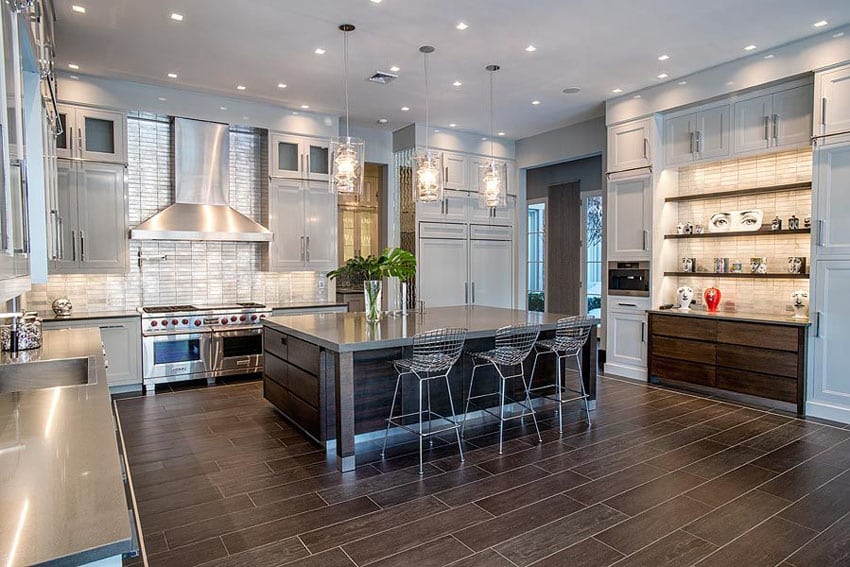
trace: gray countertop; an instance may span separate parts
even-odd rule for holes
[[[347,303],[332,301],[320,301],[314,300],[312,301],[295,301],[284,303],[279,303],[272,306],[272,310],[299,309],[317,308],[338,307],[346,307]]]
[[[479,306],[458,306],[456,307],[428,308],[424,314],[412,313],[406,316],[384,316],[378,323],[368,323],[364,312],[324,313],[273,317],[265,320],[264,325],[308,341],[334,351],[345,352],[390,348],[411,344],[415,334],[446,327],[468,328],[468,338],[480,338],[494,335],[495,330],[503,326],[528,322],[541,324],[543,330],[553,329],[558,319],[565,315]]]
[[[39,312],[39,317],[45,322],[51,322],[76,321],[98,319],[126,318],[131,317],[139,317],[140,313],[136,310],[126,310],[124,311],[86,312],[74,312],[70,315],[65,317],[55,315],[52,311],[48,312]]]
[[[649,313],[685,317],[693,317],[756,323],[779,324],[793,326],[808,326],[811,324],[808,318],[799,319],[792,316],[782,315],[750,313],[734,312],[716,312],[712,313],[705,311],[691,309],[686,311],[675,308],[666,310],[654,309],[648,310]]]
[[[74,358],[89,358],[90,384],[0,394],[0,547],[0,563],[7,565],[55,564],[76,565],[118,555],[131,550],[131,531],[102,352],[100,333],[97,329],[45,330],[42,348],[13,355],[3,352],[0,356],[1,365]]]

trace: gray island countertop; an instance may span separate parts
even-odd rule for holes
[[[102,352],[100,333],[96,328],[44,331],[43,348],[20,352],[17,356],[4,352],[0,356],[0,365],[74,358],[88,358],[89,384],[48,388],[0,394],[0,553],[2,565],[78,565],[118,555],[132,550],[131,531]]]
[[[268,327],[284,332],[337,352],[351,352],[410,345],[415,334],[446,327],[466,328],[470,339],[492,336],[494,330],[507,325],[526,323],[540,323],[543,330],[553,329],[561,315],[482,306],[457,306],[426,309],[424,314],[412,312],[405,316],[384,315],[379,322],[371,323],[366,320],[365,312],[323,313],[274,317],[264,320]]]

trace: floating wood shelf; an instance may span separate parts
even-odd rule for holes
[[[699,234],[670,234],[664,235],[664,239],[679,239],[702,238],[715,238],[736,237],[759,236],[778,236],[790,234],[811,234],[811,228],[804,228],[792,230],[771,230],[769,225],[764,225],[760,230],[756,231],[713,232],[715,233],[706,232]]]
[[[665,198],[665,202],[674,202],[715,199],[752,195],[790,191],[796,191],[811,190],[812,185],[811,182],[802,182],[800,183],[795,183],[745,189],[688,195],[685,195]]]
[[[717,278],[733,278],[756,279],[809,279],[809,274],[773,273],[762,274],[744,273],[735,273],[727,272],[723,273],[705,272],[664,272],[664,276],[681,277],[694,277]]]

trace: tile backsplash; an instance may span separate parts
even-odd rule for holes
[[[678,173],[678,195],[692,195],[812,181],[812,153],[810,147],[747,158],[725,160],[681,168]],[[809,271],[810,234],[778,234],[780,235],[687,239],[677,240],[677,258],[696,258],[698,272],[714,272],[714,257],[724,257],[743,263],[743,272],[750,272],[750,257],[766,257],[768,272],[787,272],[788,257],[805,257]],[[722,298],[720,310],[783,314],[791,304],[791,292],[802,289],[808,291],[810,282],[806,279],[743,279],[700,277],[678,277],[678,285],[686,285],[695,289],[695,299],[701,304],[704,288],[715,286],[721,290]],[[786,230],[789,217],[796,215],[803,229],[803,218],[812,216],[812,190],[801,190],[717,199],[678,202],[678,220],[706,226],[711,215],[720,212],[759,209],[763,211],[763,224],[769,225],[774,217],[779,216]]]
[[[59,297],[70,297],[76,312],[131,310],[143,305],[184,303],[213,304],[237,301],[256,301],[273,306],[293,301],[328,300],[328,282],[324,274],[313,272],[265,272],[268,243],[236,242],[134,241],[129,243],[129,266],[126,274],[51,275],[47,284],[36,284],[24,299],[28,310],[49,311],[52,301]],[[172,134],[168,117],[133,113],[128,118],[128,220],[131,228],[169,205],[174,201]],[[263,225],[268,224],[266,139],[258,130],[232,129],[230,136],[230,205]]]

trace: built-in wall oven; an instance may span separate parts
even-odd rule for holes
[[[642,261],[638,262],[613,262],[609,262],[608,281],[608,291],[609,295],[648,297],[650,288],[649,262]]]

